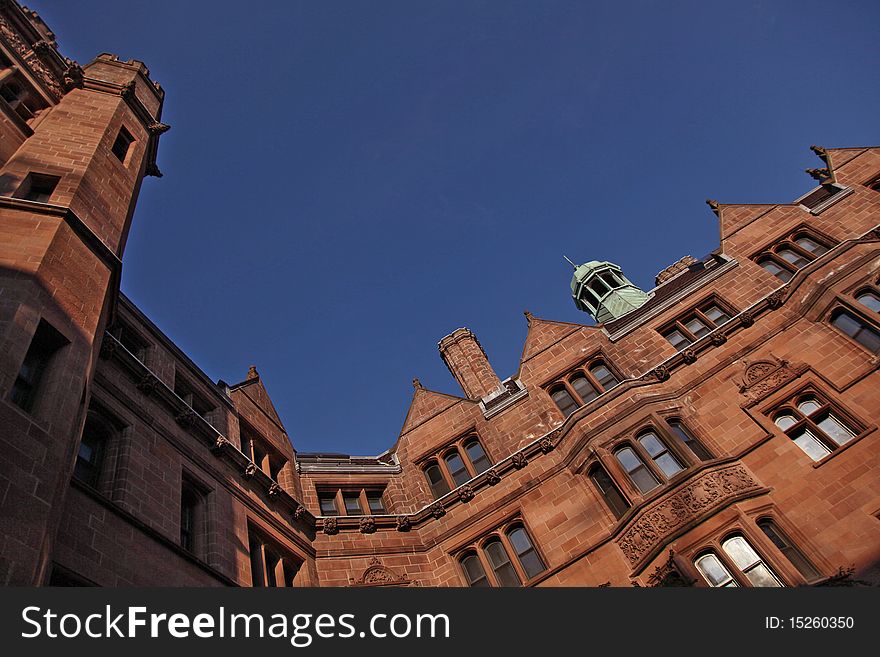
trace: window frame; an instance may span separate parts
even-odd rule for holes
[[[660,326],[657,330],[664,339],[679,352],[685,350],[717,329],[728,324],[737,313],[735,309],[716,295],[712,295],[690,308],[673,319]],[[688,328],[687,324],[697,319],[709,330],[699,337]],[[707,315],[706,311],[714,307],[721,311],[728,318],[718,324]],[[677,331],[686,341],[680,346],[675,346],[668,336]]]
[[[487,546],[495,541],[499,542],[519,582],[518,587],[526,587],[531,585],[550,569],[547,559],[540,549],[522,516],[516,515],[490,531],[469,542],[464,546],[454,552],[454,558],[458,566],[459,573],[462,580],[468,587],[472,586],[462,562],[469,556],[476,554],[483,569],[489,587],[504,588],[499,582],[494,568],[486,550]],[[509,534],[518,529],[522,529],[532,549],[543,567],[541,571],[530,577],[521,562],[519,554],[509,538]]]
[[[779,399],[762,411],[772,424],[774,432],[783,436],[801,450],[812,462],[814,466],[819,465],[856,442],[869,432],[867,425],[855,416],[839,402],[812,383],[808,383]],[[821,458],[815,459],[794,440],[793,434],[797,435],[804,429],[808,430],[811,436],[828,451]],[[853,435],[842,443],[838,443],[819,426],[818,418],[832,417]],[[809,398],[815,399],[819,405],[817,409],[807,414],[799,409],[799,405]],[[784,415],[789,415],[796,419],[794,423],[783,429],[777,422],[778,418]]]
[[[268,537],[267,533],[249,521],[247,524],[248,542],[249,571],[252,579],[251,588],[282,588],[293,587],[296,578],[306,561],[303,557],[282,546],[275,540]],[[259,561],[260,584],[257,584],[254,571],[255,565],[255,559]],[[278,561],[270,572],[267,555],[277,557]],[[285,582],[284,586],[278,586],[278,575],[279,565]],[[270,575],[274,583],[270,584]],[[288,561],[291,565],[288,570]],[[289,569],[293,569],[292,574]]]
[[[597,459],[586,468],[586,473],[591,482],[593,487],[607,508],[617,521],[623,518],[633,507],[633,503],[627,496],[601,461]],[[619,512],[615,507],[616,505],[609,502],[609,496],[606,491],[601,488],[594,475],[599,472],[603,473],[610,484],[610,489],[619,496],[624,508]]]
[[[419,466],[435,500],[440,498],[477,477],[492,467],[494,462],[479,434],[473,429],[460,435],[456,438],[430,453],[415,460],[415,464]],[[432,463],[438,467],[448,490],[438,496],[426,473]],[[484,469],[478,471],[465,446],[477,442],[488,464]],[[460,483],[456,482],[447,460],[452,455],[457,455],[463,465],[468,478]]]
[[[181,514],[180,519],[180,539],[178,543],[182,548],[197,557],[202,558],[206,551],[206,544],[209,539],[209,522],[208,499],[210,490],[188,473],[184,471],[181,476],[180,503]],[[184,530],[183,523],[184,497],[188,492],[196,503],[192,505],[193,515],[193,523],[191,541],[190,546],[184,545]]]
[[[778,237],[755,254],[751,258],[756,264],[782,282],[787,283],[797,272],[822,256],[836,246],[837,242],[813,229],[802,225]],[[825,249],[820,253],[811,252],[796,242],[803,238],[808,239]],[[796,265],[781,256],[780,252],[787,250],[791,251],[805,260],[804,264]],[[771,272],[763,266],[762,262],[771,262],[789,275],[785,278],[780,277],[777,273]]]
[[[360,485],[320,483],[315,485],[319,514],[323,517],[363,517],[389,514],[385,496],[386,485],[382,484],[371,485],[367,484]],[[381,513],[374,512],[370,505],[370,495],[376,496],[377,493],[383,508]],[[356,499],[359,513],[350,513],[346,500]],[[326,514],[322,506],[322,501],[332,501],[334,508],[334,513]]]
[[[576,411],[602,395],[620,385],[623,379],[604,354],[600,352],[592,355],[573,368],[568,369],[563,373],[556,376],[542,387],[550,398],[555,408],[567,418]],[[578,377],[583,377],[591,387],[595,395],[586,400],[577,390],[571,381]],[[566,413],[554,399],[554,394],[563,390],[576,405],[570,412]],[[616,382],[612,385],[606,388],[592,371],[599,367],[604,367]]]
[[[849,304],[836,303],[827,314],[827,323],[839,334],[865,352],[880,356],[880,350],[872,352],[869,347],[858,340],[856,336],[862,331],[866,331],[880,336],[880,327],[868,318],[867,314]],[[850,335],[835,323],[836,319],[843,314],[847,315],[854,320],[860,325],[859,331],[855,335]],[[860,307],[865,308],[862,304],[856,301]]]
[[[763,544],[755,539],[738,524],[725,530],[721,535],[721,539],[715,538],[703,543],[694,551],[689,563],[697,572],[702,586],[710,588],[723,588],[727,585],[713,586],[698,565],[698,561],[709,555],[714,556],[722,565],[737,587],[748,588],[770,588],[768,587],[755,587],[749,579],[745,571],[741,570],[723,546],[734,538],[739,537],[743,539],[748,546],[758,557],[759,561],[752,564],[747,570],[753,570],[758,563],[762,563],[771,575],[779,584],[779,588],[786,588],[791,586],[791,582],[786,580],[782,575],[786,574],[784,569],[780,569],[774,560],[766,558]]]
[[[761,531],[765,540],[782,556],[785,563],[808,584],[814,584],[824,578],[822,570],[803,548],[803,540],[793,540],[791,531],[770,514],[765,513],[755,518],[755,524]],[[777,544],[767,531],[764,525],[769,525],[779,539],[787,544],[787,550]],[[787,553],[792,552],[805,564],[799,565]],[[810,575],[804,572],[803,566],[812,570],[814,574]]]

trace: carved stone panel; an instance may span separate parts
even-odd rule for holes
[[[373,557],[369,565],[362,575],[356,579],[350,579],[351,586],[407,586],[413,583],[409,579],[396,573],[384,566],[378,558]]]
[[[804,365],[794,365],[785,360],[776,359],[771,356],[772,360],[766,359],[746,363],[743,379],[739,387],[740,392],[747,400],[744,406],[750,406],[764,398],[779,388],[802,375],[808,368]]]
[[[742,464],[733,462],[700,472],[694,479],[685,482],[636,513],[617,540],[618,545],[633,566],[648,560],[683,528],[708,516],[718,509],[732,502],[764,490]]]

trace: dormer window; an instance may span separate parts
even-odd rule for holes
[[[830,250],[831,242],[804,228],[799,229],[781,238],[753,258],[760,266],[784,282],[788,282],[793,277],[795,272]]]
[[[711,299],[660,329],[661,333],[668,342],[679,351],[681,351],[704,336],[731,319],[731,313],[715,299]]]

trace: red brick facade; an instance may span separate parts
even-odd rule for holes
[[[820,187],[796,202],[771,205],[710,205],[720,223],[721,243],[706,259],[686,258],[665,269],[643,307],[603,325],[582,325],[526,316],[528,328],[519,370],[501,381],[473,333],[463,328],[440,340],[440,355],[463,390],[462,398],[427,390],[417,381],[399,439],[376,458],[296,453],[255,367],[236,385],[210,381],[118,288],[120,262],[142,177],[159,174],[155,161],[164,95],[143,64],[104,54],[83,68],[59,55],[50,32],[35,14],[7,2],[0,10],[0,137],[0,579],[4,584],[377,586],[382,585],[465,586],[469,584],[559,586],[778,583],[791,586],[849,579],[880,583],[880,373],[880,191],[880,148],[816,149]],[[664,335],[705,311],[712,303],[729,315],[677,350]]]

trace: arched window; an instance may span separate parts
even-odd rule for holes
[[[562,413],[566,417],[572,414],[579,406],[570,393],[563,387],[559,387],[551,390],[551,398]]]
[[[521,586],[521,582],[500,539],[496,537],[486,542],[484,546],[484,550],[487,556],[496,579],[500,586],[507,586],[514,587]]]
[[[597,464],[589,471],[589,476],[607,505],[617,519],[621,518],[631,506],[619,490],[605,469],[601,465]]]
[[[789,401],[774,414],[773,421],[795,444],[817,462],[854,438],[858,432],[843,419],[843,414],[813,391],[800,395]]]
[[[870,289],[866,289],[858,292],[855,299],[860,303],[874,312],[880,313],[880,295]]]
[[[710,552],[701,556],[694,561],[695,565],[710,586],[715,587],[737,587],[738,585],[736,581],[725,566],[714,553]]]
[[[799,234],[795,236],[795,244],[816,257],[825,253],[829,250],[826,246],[803,234]]]
[[[751,586],[758,587],[782,587],[781,582],[742,535],[735,534],[722,541],[722,548],[726,554],[737,568],[745,575]]]
[[[631,481],[641,493],[645,493],[649,492],[658,486],[660,482],[650,469],[647,467],[638,454],[631,447],[627,446],[619,449],[614,452],[615,456],[626,472]]]
[[[448,470],[456,486],[460,486],[472,478],[466,467],[460,455],[456,449],[446,454],[444,458]]]
[[[109,423],[98,415],[90,412],[87,418],[78,450],[73,476],[78,480],[92,487],[97,488],[106,449],[113,430]]]
[[[763,532],[792,564],[808,582],[818,579],[821,575],[818,571],[806,557],[775,523],[771,518],[763,518],[756,522]]]
[[[701,461],[707,461],[713,458],[712,454],[709,451],[685,426],[679,419],[670,419],[667,423],[675,436],[679,438],[692,453]]]
[[[528,579],[533,578],[545,570],[545,566],[538,553],[532,544],[523,526],[519,525],[515,525],[508,529],[506,535],[515,553],[520,564]]]
[[[438,464],[432,461],[424,467],[424,472],[432,492],[435,499],[441,497],[451,490]]]
[[[591,366],[589,370],[593,377],[601,386],[606,391],[620,384],[616,377],[604,364],[600,362]]]
[[[489,587],[490,585],[481,561],[478,555],[474,552],[468,552],[460,561],[461,565],[467,579],[469,587]]]
[[[684,469],[680,462],[661,439],[652,431],[648,431],[641,434],[637,439],[652,460],[668,479]]]
[[[548,392],[556,405],[563,413],[567,417],[579,407],[588,403],[604,392],[618,385],[619,379],[608,364],[602,358],[593,358],[568,373],[564,377],[548,386]]]
[[[579,373],[569,379],[569,382],[584,404],[597,397],[599,393],[590,381],[584,375]]]
[[[845,310],[838,310],[831,316],[831,323],[839,330],[854,340],[874,354],[880,354],[880,333],[866,322],[860,318]]]
[[[802,255],[789,248],[781,248],[776,251],[777,255],[778,255],[787,262],[797,268],[803,267],[805,265],[810,261]]]
[[[803,229],[798,230],[785,236],[769,247],[756,258],[756,262],[763,268],[784,282],[789,281],[797,270],[829,251],[829,244],[819,237]]]
[[[766,257],[759,260],[758,264],[763,268],[784,282],[788,282],[792,278],[793,274],[789,269],[785,268],[778,264],[773,259]]]
[[[734,569],[741,578],[743,583],[753,587],[783,587],[782,583],[771,569],[746,540],[741,534],[734,534],[727,537],[721,544],[722,549],[725,559],[721,559],[718,554],[711,551],[705,552],[693,562],[709,585],[713,587],[738,587],[739,583],[732,573]]]
[[[719,301],[713,298],[692,309],[673,321],[658,329],[667,341],[680,351],[730,320],[731,314],[723,307]]]
[[[477,476],[478,475],[490,468],[491,463],[478,439],[474,438],[467,440],[464,444],[464,448]]]

